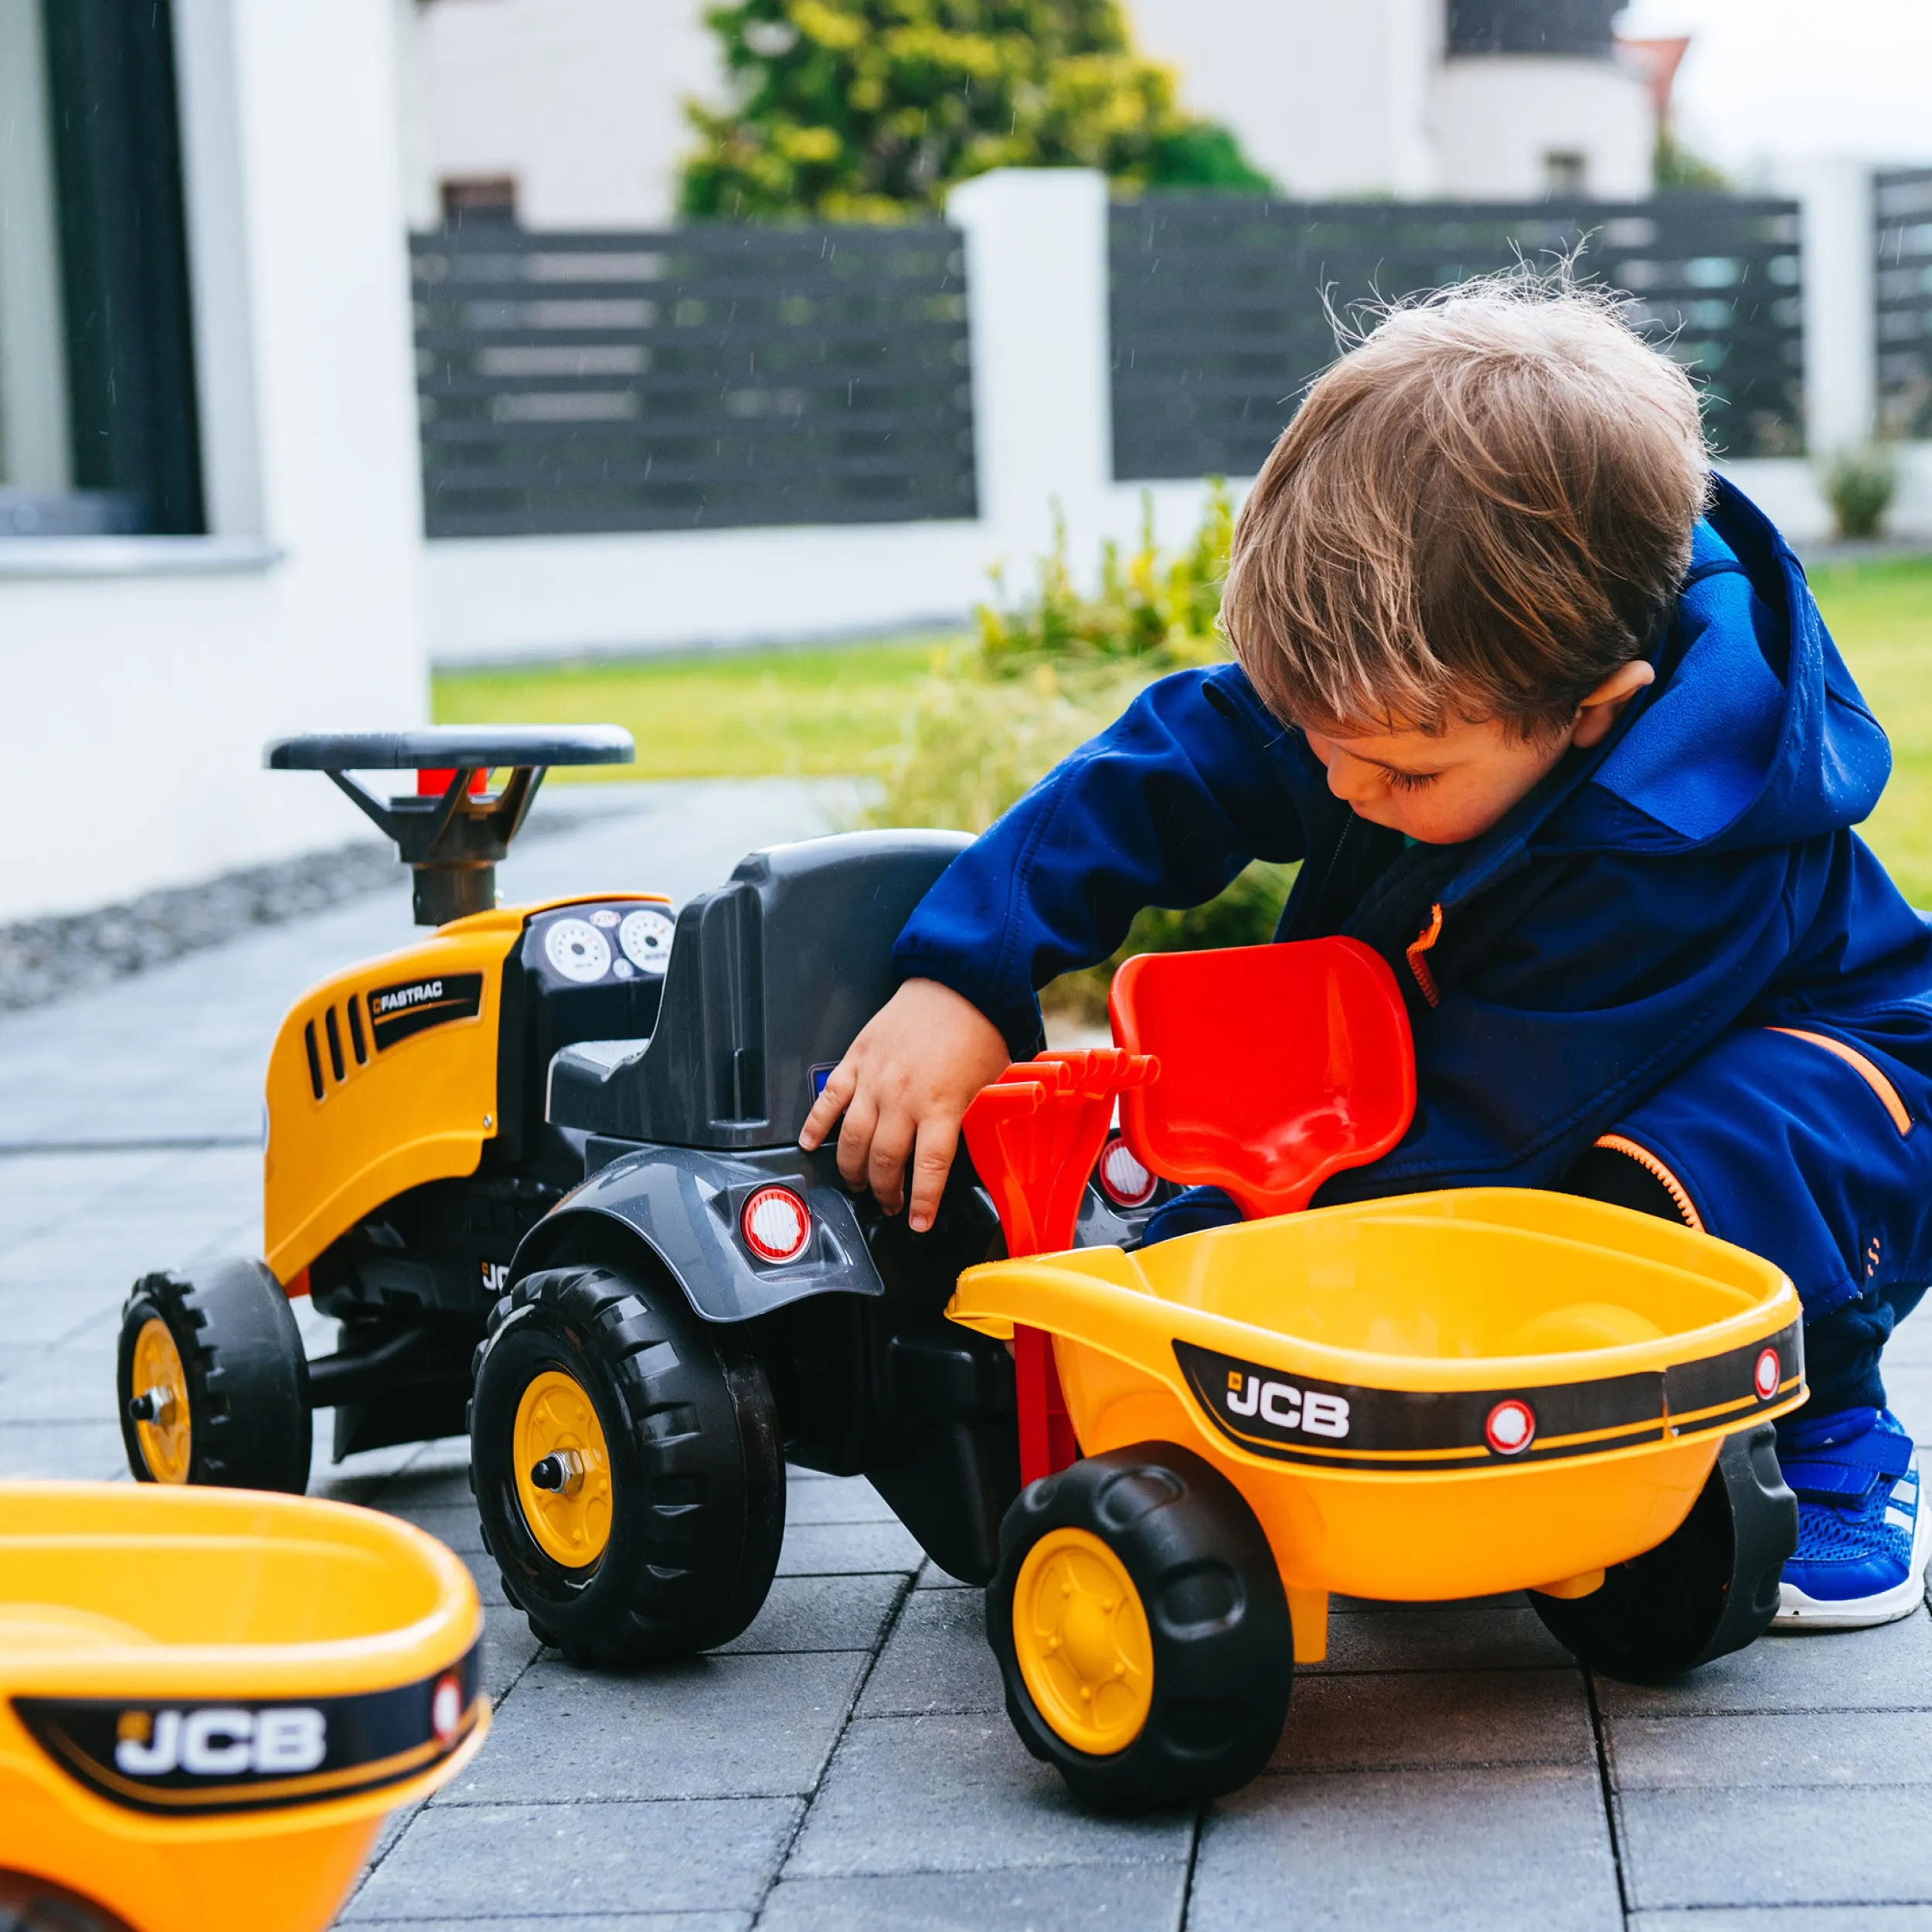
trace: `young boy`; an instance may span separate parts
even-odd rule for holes
[[[903,983],[832,1074],[801,1138],[816,1147],[841,1117],[839,1168],[896,1210],[911,1162],[910,1224],[930,1226],[969,1100],[1037,1036],[1037,988],[1112,951],[1141,906],[1201,903],[1254,858],[1302,862],[1277,937],[1354,934],[1390,962],[1411,1007],[1420,1097],[1410,1132],[1389,1155],[1326,1182],[1316,1205],[1428,1189],[1495,1184],[1566,1189],[1674,1216],[1774,1260],[1804,1297],[1810,1400],[1780,1430],[1781,1461],[1801,1505],[1799,1548],[1785,1570],[1781,1621],[1855,1628],[1906,1615],[1920,1598],[1927,1537],[1910,1437],[1886,1408],[1879,1352],[1932,1277],[1932,935],[1856,834],[1889,774],[1889,749],[1823,628],[1798,565],[1761,513],[1708,468],[1692,386],[1592,296],[1535,284],[1475,284],[1396,311],[1320,378],[1274,448],[1240,516],[1223,617],[1237,662],[1165,677],[1047,777],[951,866],[906,924],[894,956]],[[1164,1209],[1150,1239],[1236,1216],[1226,1197],[1195,1189]],[[1232,1029],[1294,1024],[1293,1014],[1244,1013]]]

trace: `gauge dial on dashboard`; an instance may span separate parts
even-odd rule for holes
[[[675,930],[674,921],[663,912],[653,909],[638,909],[624,916],[617,935],[625,956],[642,972],[659,975],[666,970]]]
[[[552,967],[566,978],[578,984],[590,984],[603,978],[610,968],[613,954],[606,936],[584,919],[572,917],[559,920],[549,927],[544,938],[545,954]]]

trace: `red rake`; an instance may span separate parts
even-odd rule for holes
[[[976,1097],[964,1117],[963,1128],[975,1168],[995,1201],[1009,1257],[1060,1251],[1072,1247],[1084,1186],[1111,1129],[1115,1100],[1121,1093],[1146,1085],[1158,1077],[1160,1063],[1151,1056],[1106,1049],[1049,1054],[1013,1066]],[[1016,1324],[1014,1337],[1022,1480],[1028,1483],[1072,1463],[1078,1452],[1058,1381],[1049,1337],[1038,1329]]]

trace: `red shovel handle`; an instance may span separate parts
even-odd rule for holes
[[[1009,1066],[999,1080],[981,1090],[966,1112],[962,1125],[975,1169],[995,1202],[1009,1257],[1062,1250],[1072,1246],[1082,1192],[1111,1127],[1115,1097],[1155,1079],[1159,1063],[1151,1056],[1110,1049],[1053,1054]],[[1022,1478],[1029,1483],[1068,1465],[1079,1454],[1056,1373],[1051,1335],[1024,1325],[1015,1327],[1014,1342]]]

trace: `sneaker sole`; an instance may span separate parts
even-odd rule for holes
[[[1928,1544],[1932,1542],[1932,1501],[1924,1495],[1924,1475],[1915,1457],[1913,1468],[1920,1475],[1920,1493],[1907,1575],[1896,1587],[1874,1596],[1847,1600],[1815,1600],[1789,1583],[1781,1583],[1781,1605],[1770,1626],[1775,1630],[1805,1629],[1820,1632],[1874,1628],[1905,1618],[1924,1600]]]

